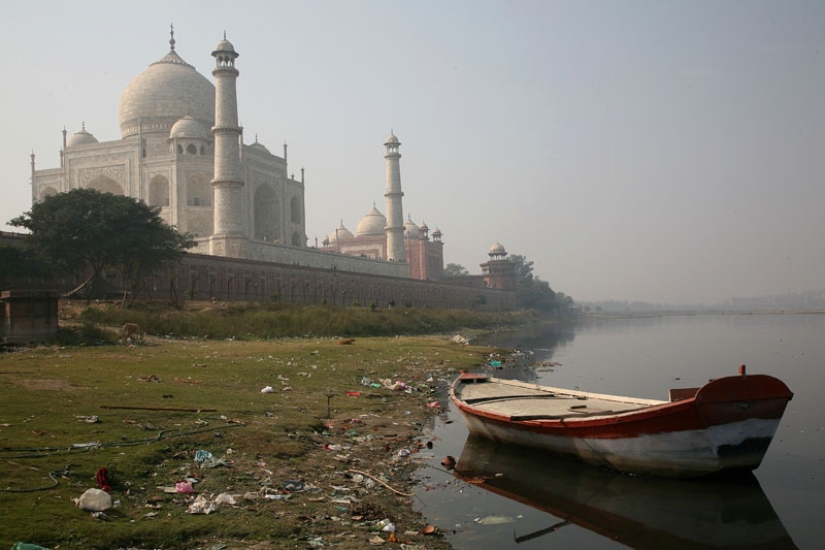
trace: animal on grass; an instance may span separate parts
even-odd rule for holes
[[[354,343],[355,339],[353,338],[346,338],[348,339],[343,339],[339,340],[339,345],[350,345]]]
[[[135,323],[127,323],[123,325],[124,339],[128,339],[131,338],[133,342],[139,340],[143,340],[143,334],[140,325]]]

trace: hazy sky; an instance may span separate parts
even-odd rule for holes
[[[730,297],[825,289],[825,1],[483,1],[333,1],[25,2],[5,0],[0,6],[0,40],[3,45],[0,225],[31,208],[29,154],[36,152],[38,168],[58,167],[63,126],[72,134],[84,124],[101,142],[120,138],[117,109],[120,94],[131,79],[168,52],[169,24],[174,22],[177,53],[211,80],[212,50],[225,31],[237,50],[239,112],[247,144],[258,138],[276,155],[288,141],[290,172],[306,168],[307,232],[311,245],[342,222],[352,231],[374,203],[386,214],[384,140],[392,128],[400,139],[404,216],[444,232],[445,262],[461,263],[475,273],[494,242],[534,261],[536,274],[576,300],[626,299],[682,303],[712,303]]]

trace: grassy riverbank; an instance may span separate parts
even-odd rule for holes
[[[138,320],[148,325],[181,315],[226,315],[220,324],[210,325],[209,336],[222,334],[235,323],[236,332],[220,339],[185,334],[174,324],[132,347],[121,342],[100,346],[24,348],[0,354],[0,384],[3,388],[0,412],[0,549],[22,540],[51,548],[274,548],[324,546],[359,549],[390,535],[377,530],[378,520],[389,519],[396,527],[396,538],[422,548],[448,548],[439,535],[423,535],[428,520],[410,511],[410,479],[422,425],[439,410],[431,404],[446,397],[436,388],[460,369],[481,364],[488,349],[451,345],[445,336],[355,337],[341,329],[347,340],[327,337],[286,338],[281,324],[276,338],[261,339],[239,324],[228,307],[217,312],[142,312]],[[96,474],[105,467],[117,507],[106,511],[107,520],[96,518],[72,503],[87,489],[97,487]],[[121,315],[114,306],[91,313],[64,308],[68,324],[104,338],[114,336],[114,328],[91,324],[89,315]],[[188,513],[198,494],[213,500],[225,492],[237,501],[209,515]],[[199,449],[223,462],[214,468],[202,468],[194,459]],[[195,480],[193,493],[168,492],[186,479]],[[417,315],[393,310],[386,315]],[[133,322],[138,311],[126,310]]]

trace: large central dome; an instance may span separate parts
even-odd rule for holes
[[[119,102],[118,115],[123,139],[138,134],[139,130],[145,133],[161,132],[167,134],[175,122],[188,115],[208,128],[214,127],[215,99],[215,88],[213,84],[182,59],[174,50],[174,42],[171,50],[163,58],[149,66],[129,83],[122,94]]]

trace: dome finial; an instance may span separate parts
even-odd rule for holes
[[[223,34],[223,39],[226,40],[226,32],[224,29]]]
[[[170,50],[173,51],[175,50],[175,46],[174,31],[173,23],[170,23],[170,41],[169,39],[170,46]]]

